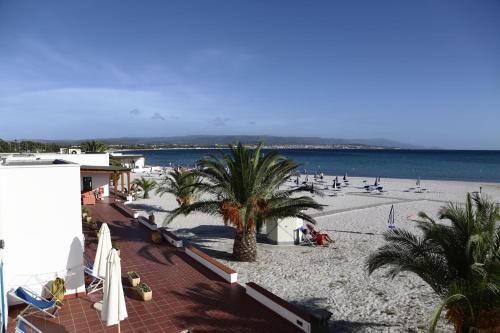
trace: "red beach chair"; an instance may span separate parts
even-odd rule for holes
[[[328,246],[329,244],[334,242],[330,237],[329,235],[320,231],[315,229],[313,225],[309,224],[306,224],[306,226],[313,239],[313,240],[317,245],[324,246]]]

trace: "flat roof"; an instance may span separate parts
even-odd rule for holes
[[[52,165],[71,164],[75,164],[62,160],[58,159],[52,160],[45,160],[32,159],[28,160],[7,160],[2,164],[0,164],[0,165],[7,166],[47,166]]]

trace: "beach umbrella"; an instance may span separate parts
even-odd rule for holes
[[[93,274],[100,277],[104,278],[106,273],[106,261],[110,251],[112,247],[110,231],[107,224],[103,223],[99,231],[98,236],[99,239],[95,258],[93,268]]]
[[[390,213],[389,215],[388,222],[388,226],[390,229],[394,229],[395,228],[395,224],[394,209],[394,205],[391,205]]]
[[[337,185],[336,179],[334,179],[333,182],[333,188],[336,189]]]
[[[124,293],[122,284],[121,261],[116,249],[112,249],[107,257],[106,274],[103,289],[103,299],[102,304],[101,319],[105,322],[107,326],[118,325],[118,332],[120,332],[120,321],[121,321],[128,317],[125,301]]]
[[[416,182],[416,186],[420,186],[421,184],[420,178],[418,178]]]
[[[345,183],[347,180],[347,171],[344,175],[343,180]]]
[[[339,182],[338,176],[335,177],[335,181],[337,184],[341,184]]]
[[[378,178],[376,178],[375,181],[374,186],[378,186]]]

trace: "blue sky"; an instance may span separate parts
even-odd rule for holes
[[[420,145],[459,148],[500,149],[500,1],[383,1],[176,1],[0,1],[0,137],[5,139],[24,138],[43,138],[52,139],[131,136],[162,136],[200,134],[257,134],[361,138],[382,137]]]

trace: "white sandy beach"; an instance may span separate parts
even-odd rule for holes
[[[387,221],[391,205],[395,208],[396,227],[416,231],[415,223],[408,219],[422,210],[435,217],[438,209],[448,201],[463,202],[467,192],[479,191],[479,187],[496,202],[500,202],[500,184],[489,183],[421,180],[421,186],[428,190],[424,193],[415,193],[415,179],[381,179],[385,192],[378,194],[368,194],[362,187],[364,178],[349,177],[350,186],[343,189],[341,196],[333,197],[327,196],[315,198],[326,206],[323,212],[309,212],[317,217],[317,227],[331,235],[336,240],[336,247],[280,246],[258,243],[258,261],[254,263],[243,263],[230,261],[229,256],[232,251],[233,229],[223,225],[221,219],[201,214],[194,214],[176,219],[168,226],[178,232],[188,232],[191,241],[198,244],[208,253],[236,270],[241,284],[252,280],[287,300],[312,309],[321,308],[332,312],[331,323],[332,331],[345,332],[376,332],[425,331],[432,311],[438,300],[429,287],[417,277],[411,274],[404,274],[392,280],[385,277],[382,271],[375,272],[372,276],[368,276],[365,266],[365,260],[375,249],[384,243],[381,234],[387,230]],[[153,210],[161,222],[169,210],[177,206],[174,197],[169,195],[160,198],[153,194],[150,200],[139,199],[129,205],[145,214]],[[324,182],[331,186],[333,177],[325,176]],[[451,328],[441,324],[443,331],[447,331]],[[371,185],[375,179],[366,179]]]

